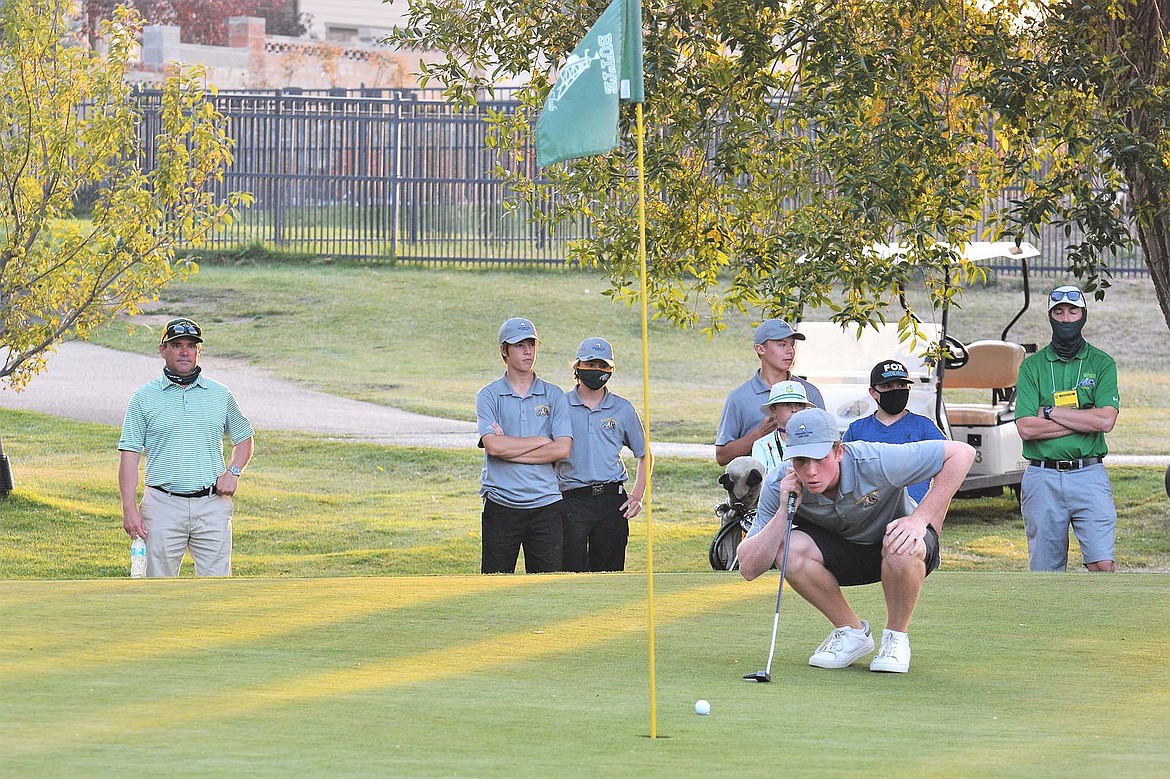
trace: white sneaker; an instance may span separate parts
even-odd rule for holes
[[[861,630],[847,626],[834,629],[809,659],[809,665],[818,667],[832,669],[845,668],[874,650],[874,642],[871,633],[869,623],[863,620]]]
[[[880,651],[871,662],[870,670],[875,672],[906,673],[909,669],[911,654],[910,642],[907,634],[886,629],[883,633]]]

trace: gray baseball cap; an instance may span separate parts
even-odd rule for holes
[[[514,344],[530,339],[539,341],[534,325],[527,319],[520,317],[514,317],[505,321],[501,326],[499,332],[499,343]]]
[[[833,415],[820,408],[810,408],[798,412],[791,417],[787,425],[787,444],[785,455],[792,458],[801,457],[819,460],[828,455],[832,448],[833,444],[841,440],[836,419]]]
[[[798,332],[794,331],[788,323],[780,319],[769,319],[760,323],[754,333],[754,344],[759,345],[771,340],[780,340],[793,337],[797,340],[805,340],[805,336]]]
[[[605,339],[597,337],[588,337],[577,347],[576,359],[579,363],[591,360],[601,360],[607,363],[612,369],[615,365],[612,345]]]

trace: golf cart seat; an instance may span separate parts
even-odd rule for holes
[[[944,382],[946,389],[987,389],[992,391],[990,405],[980,404],[947,404],[947,417],[951,425],[970,426],[993,426],[1013,421],[1016,383],[1019,369],[1026,355],[1024,347],[1019,344],[1000,340],[980,340],[967,345],[968,359],[964,366],[946,371]]]

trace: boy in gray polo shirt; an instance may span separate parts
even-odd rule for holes
[[[796,342],[805,339],[804,335],[794,331],[788,323],[779,319],[767,319],[757,327],[754,334],[754,349],[760,360],[760,367],[749,380],[732,391],[725,401],[715,440],[715,453],[718,464],[725,466],[738,456],[750,455],[755,441],[774,431],[776,427],[770,416],[761,411],[761,405],[767,403],[772,386],[781,381],[793,380],[803,384],[809,403],[824,408],[823,397],[816,387],[790,371],[795,358]]]
[[[485,452],[480,493],[483,499],[481,573],[514,573],[521,546],[524,551],[526,573],[553,572],[561,570],[563,534],[563,502],[553,464],[571,454],[572,430],[564,393],[560,388],[537,377],[533,369],[539,340],[532,322],[518,317],[505,320],[499,331],[500,354],[506,367],[505,374],[479,391],[476,400],[479,445]]]
[[[615,367],[613,349],[608,340],[591,336],[582,341],[577,350],[573,369],[578,385],[566,395],[573,432],[572,454],[556,466],[565,505],[564,571],[624,571],[630,519],[640,514],[649,476],[651,456],[647,450],[643,426],[633,405],[627,400],[611,392],[607,386]],[[629,477],[620,453],[627,447],[637,460],[635,482],[628,494],[624,485]]]
[[[787,575],[790,586],[829,619],[834,628],[808,662],[821,668],[845,668],[875,649],[868,621],[860,620],[845,598],[840,587],[881,582],[887,606],[887,619],[880,650],[869,666],[872,671],[905,673],[909,669],[910,651],[907,629],[925,577],[940,564],[938,539],[951,498],[960,487],[974,459],[974,449],[963,442],[937,441],[897,444],[841,441],[834,416],[816,407],[796,413],[787,424],[790,466],[771,470],[764,481],[755,523],[738,549],[741,574],[750,581],[780,562],[786,526],[785,508],[790,494],[796,493],[798,501],[788,556]],[[906,487],[931,478],[931,486],[919,505],[908,497]]]

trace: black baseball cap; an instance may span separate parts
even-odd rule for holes
[[[166,343],[179,338],[190,338],[199,343],[203,342],[201,327],[193,320],[183,317],[170,320],[166,325],[160,343]]]
[[[895,381],[910,381],[909,374],[905,366],[901,362],[894,360],[886,360],[875,365],[871,371],[870,378],[870,386],[875,387]]]

